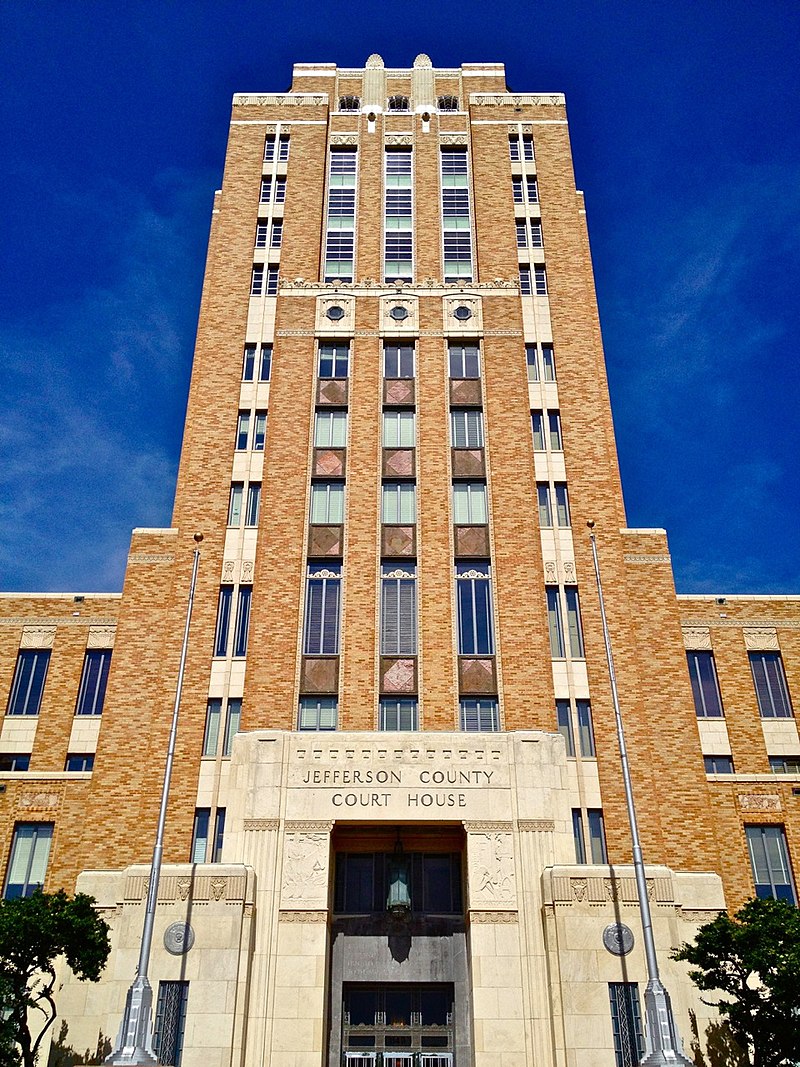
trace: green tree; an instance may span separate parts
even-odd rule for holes
[[[800,1062],[800,910],[784,901],[751,899],[732,918],[723,913],[699,930],[694,944],[685,944],[673,957],[691,964],[690,977],[702,991],[719,991],[720,999],[712,1002],[727,1021],[733,1037],[743,1050],[750,1050],[752,1067],[789,1067]]]
[[[109,955],[109,926],[94,910],[94,898],[85,894],[70,896],[60,890],[52,894],[38,891],[29,897],[0,901],[0,995],[6,1016],[4,1033],[7,1038],[6,1045],[0,1044],[0,1064],[4,1067],[22,1062],[23,1067],[34,1067],[41,1042],[57,1015],[54,1000],[55,962],[61,955],[79,980],[97,981]],[[43,1026],[35,1039],[29,1027],[28,1014],[30,1010],[40,1011],[46,1017]],[[19,1046],[19,1054],[11,1047],[8,1039]]]

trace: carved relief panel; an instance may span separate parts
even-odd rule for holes
[[[284,836],[284,858],[280,908],[288,910],[306,909],[313,910],[328,908],[328,883],[330,860],[330,836],[328,832],[290,833]]]
[[[512,833],[499,831],[468,833],[468,869],[469,909],[515,909],[517,905],[516,875]]]

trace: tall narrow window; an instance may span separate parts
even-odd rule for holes
[[[512,176],[512,185],[513,199],[514,203],[522,203],[524,202],[522,177],[517,176]]]
[[[308,655],[332,655],[339,653],[339,626],[341,567],[337,565],[326,565],[312,564],[308,566],[307,579],[304,644],[304,652]]]
[[[586,864],[586,854],[582,812],[580,808],[572,809],[572,819],[573,837],[577,864]]]
[[[18,715],[35,716],[39,714],[51,654],[49,650],[19,650],[7,708],[7,715]]]
[[[387,343],[384,347],[384,377],[388,379],[408,379],[414,377],[414,345],[400,345]]]
[[[521,159],[520,148],[520,144],[518,136],[509,136],[509,150],[510,160],[513,162],[519,162]]]
[[[239,411],[237,424],[236,441],[235,448],[240,451],[246,450],[248,446],[250,426],[250,411]]]
[[[278,249],[282,246],[283,220],[275,220],[272,225],[269,248]]]
[[[252,597],[252,586],[244,585],[239,587],[237,605],[233,656],[238,657],[245,657],[247,650],[248,636]]]
[[[578,589],[574,586],[565,586],[565,593],[567,612],[567,626],[571,656],[578,658],[583,658],[584,654],[583,638],[579,604]]]
[[[346,447],[347,431],[347,413],[343,411],[318,411],[315,416],[314,446],[322,448],[337,447]]]
[[[254,296],[262,295],[264,291],[264,287],[265,267],[263,263],[261,264],[254,264],[252,269],[250,294]]]
[[[160,981],[159,985],[153,1039],[153,1046],[159,1064],[169,1064],[180,1067],[184,1038],[189,982],[184,980],[178,981]]]
[[[479,482],[453,483],[453,508],[454,524],[459,525],[485,525],[488,521],[488,513],[485,483]]]
[[[340,482],[323,482],[311,484],[311,523],[322,525],[338,525],[344,522],[344,484]]]
[[[274,266],[268,266],[266,274],[266,289],[265,291],[267,296],[276,296],[278,291],[279,275],[278,267]]]
[[[339,342],[337,343],[324,343],[319,345],[319,359],[318,374],[319,378],[347,378],[349,370],[349,342]]]
[[[259,367],[259,374],[258,379],[261,383],[270,381],[271,376],[272,346],[267,344],[262,344],[261,347]]]
[[[597,864],[607,864],[607,854],[603,814],[601,809],[589,809],[587,813],[591,862]]]
[[[263,451],[265,446],[266,431],[267,425],[267,411],[256,411],[254,420],[253,447],[253,451]]]
[[[441,148],[441,172],[443,227],[444,275],[445,283],[473,281],[471,225],[470,214],[467,148]]]
[[[206,719],[202,754],[206,757],[215,757],[217,753],[221,719],[221,712],[222,702],[220,698],[208,699],[207,706]]]
[[[290,140],[289,135],[283,135],[279,136],[278,147],[278,162],[284,162],[289,160]]]
[[[542,411],[531,411],[531,418],[533,442],[534,451],[546,451],[546,445],[544,427],[544,416]]]
[[[224,839],[224,834],[226,815],[226,808],[218,808],[216,812],[214,835],[211,856],[211,862],[216,863],[221,861]]]
[[[256,345],[246,345],[244,348],[242,378],[243,381],[253,381],[254,377]]]
[[[564,738],[567,757],[575,757],[575,748],[571,707],[569,700],[557,700],[556,703],[558,730]]]
[[[272,181],[270,177],[262,177],[261,182],[259,199],[260,203],[269,203],[272,195]]]
[[[415,413],[411,411],[386,410],[383,414],[383,447],[392,448],[410,448],[415,446]]]
[[[745,827],[747,841],[757,898],[773,898],[795,904],[796,899],[784,827],[779,825],[753,825]]]
[[[549,446],[552,451],[558,451],[562,450],[562,440],[560,418],[559,412],[551,410],[548,414],[548,424]]]
[[[451,409],[451,421],[452,447],[469,449],[482,448],[484,444],[482,411],[471,409]]]
[[[14,829],[7,875],[3,895],[5,899],[15,899],[30,896],[44,884],[53,831],[53,823],[17,823]]]
[[[233,593],[233,585],[221,585],[219,594],[214,645],[214,656],[225,656],[227,652],[228,638],[230,627]]]
[[[525,179],[527,199],[529,203],[538,203],[539,201],[537,177],[528,175]]]
[[[523,157],[525,161],[534,161],[534,145],[532,135],[523,135],[522,144],[523,142]]]
[[[550,503],[550,489],[548,483],[539,483],[537,486],[537,498],[540,528],[548,528],[552,527],[552,515]]]
[[[196,808],[194,818],[190,860],[191,863],[206,863],[209,851],[210,817],[211,813],[209,808]]]
[[[780,652],[750,652],[749,657],[761,718],[791,718],[793,713]]]
[[[552,658],[563,658],[565,654],[565,649],[559,590],[557,586],[547,586],[546,591],[549,636],[550,640],[551,654]]]
[[[532,295],[532,279],[530,266],[526,265],[522,265],[519,270],[520,290],[521,295]]]
[[[239,527],[241,522],[243,491],[243,483],[239,482],[235,482],[231,484],[229,503],[228,522],[228,526],[235,527]]]
[[[382,487],[382,498],[381,519],[384,524],[412,524],[416,522],[416,488],[414,483],[405,483],[385,482]]]
[[[596,756],[591,707],[589,700],[577,700],[578,731],[579,735],[581,756],[587,758],[593,758]]]
[[[325,731],[337,729],[338,703],[336,697],[305,697],[300,700],[298,719],[298,729],[302,731],[307,730]]]
[[[230,698],[227,703],[227,709],[225,731],[223,749],[223,756],[228,758],[231,754],[231,750],[234,737],[239,732],[241,719],[242,702],[241,698]]]
[[[80,715],[101,715],[103,708],[112,653],[110,649],[87,650],[85,655],[75,714]]]
[[[412,565],[386,565],[382,567],[381,590],[381,655],[417,655],[416,568]]]
[[[556,381],[556,372],[555,365],[554,350],[552,345],[542,345],[542,354],[543,376],[545,381]]]
[[[247,503],[245,515],[245,525],[249,527],[254,527],[258,525],[259,517],[261,489],[261,484],[253,482],[248,485]]]
[[[385,153],[385,219],[384,274],[386,282],[401,281],[412,281],[413,272],[412,163],[412,148],[388,148]]]
[[[379,729],[383,731],[413,731],[418,729],[418,703],[416,698],[382,698],[380,702],[379,715]]]
[[[537,347],[534,345],[527,345],[525,348],[526,355],[527,375],[529,382],[536,382],[540,380],[539,365]]]
[[[255,240],[255,248],[266,248],[268,243],[268,236],[269,226],[267,220],[259,220],[257,224]]]
[[[271,162],[275,160],[276,152],[276,138],[274,134],[268,134],[265,139],[264,161]]]
[[[545,265],[536,264],[533,269],[534,291],[535,295],[540,296],[544,296],[548,295],[548,289],[546,271]]]
[[[524,220],[516,220],[516,240],[518,248],[526,248],[528,243],[526,224]]]
[[[480,379],[480,361],[479,346],[475,344],[449,343],[449,375],[451,379]]]
[[[458,612],[458,650],[460,655],[493,655],[494,650],[490,571],[488,564],[478,563],[460,564],[456,565],[456,585]]]
[[[476,699],[472,698],[465,698],[460,701],[460,726],[463,731],[472,732],[496,732],[500,730],[499,717],[499,710],[497,700],[493,698]]]
[[[542,225],[539,220],[531,220],[530,225],[530,243],[532,248],[543,248],[543,238]]]
[[[557,522],[558,527],[567,528],[571,526],[567,485],[564,483],[555,483],[554,487]]]
[[[327,283],[337,279],[343,282],[352,282],[354,273],[355,197],[356,190],[357,152],[355,148],[335,148],[330,151],[328,203],[325,246],[324,279]]]
[[[687,651],[687,661],[697,717],[723,717],[723,708],[719,688],[713,651]]]
[[[275,203],[280,204],[284,203],[286,198],[286,177],[278,175],[276,179],[275,190]]]
[[[622,982],[609,984],[610,1004],[616,1067],[637,1067],[645,1053],[645,1049],[638,987],[637,983]]]

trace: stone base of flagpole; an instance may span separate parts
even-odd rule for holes
[[[669,994],[659,979],[648,981],[644,995],[645,1013],[647,1021],[645,1038],[646,1052],[639,1067],[693,1067],[692,1062],[684,1055],[681,1041],[676,1031]]]
[[[104,1062],[115,1067],[156,1067],[158,1062],[152,1047],[152,989],[147,976],[135,978],[127,993],[125,1010],[114,1049]]]

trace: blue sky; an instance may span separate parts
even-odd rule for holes
[[[579,188],[585,190],[629,525],[668,528],[679,592],[800,592],[799,426],[800,252],[800,7],[793,0],[594,3],[582,0],[553,3],[365,4],[181,0],[4,0],[0,6],[0,151],[3,161],[0,244],[0,590],[119,590],[131,527],[169,525],[213,191],[220,185],[232,92],[287,89],[294,60],[359,65],[375,50],[391,65],[409,65],[420,51],[442,66],[469,61],[503,61],[512,90],[566,92]]]

